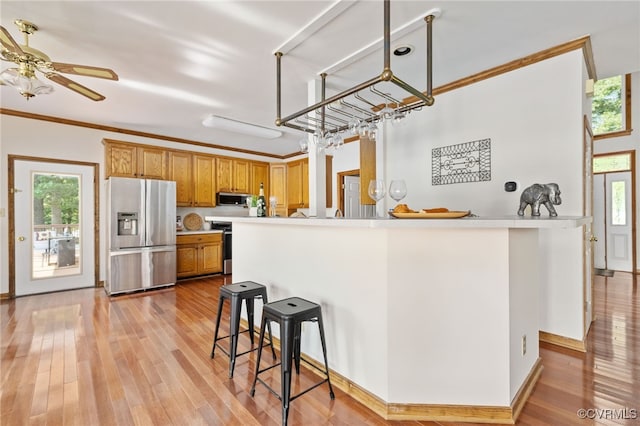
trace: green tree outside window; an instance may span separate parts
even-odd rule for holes
[[[594,95],[592,105],[592,127],[595,135],[624,130],[623,115],[623,89],[622,76],[615,76],[610,78],[599,80],[595,83],[594,90]]]

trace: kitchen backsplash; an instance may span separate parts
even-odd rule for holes
[[[209,208],[199,207],[177,207],[177,215],[178,215],[184,218],[186,214],[194,212],[198,214],[202,217],[207,216],[226,216],[231,217],[248,216],[249,212],[246,207],[228,206],[219,206],[214,208],[208,207]]]

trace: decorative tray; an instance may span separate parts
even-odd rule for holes
[[[421,219],[434,219],[455,218],[459,218],[464,217],[470,214],[470,211],[448,211],[446,212],[419,212],[409,213],[389,212],[390,215],[394,217],[404,219],[404,218]]]
[[[183,219],[183,224],[185,229],[190,231],[194,231],[202,229],[203,223],[203,219],[199,214],[195,213],[188,213]]]

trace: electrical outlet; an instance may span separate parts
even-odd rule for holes
[[[522,338],[522,355],[523,357],[526,353],[527,348],[526,345],[526,335],[523,335]]]

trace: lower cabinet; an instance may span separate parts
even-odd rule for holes
[[[183,278],[217,273],[221,273],[223,269],[222,252],[222,233],[208,233],[202,234],[178,235],[176,239],[177,267],[177,278]]]

